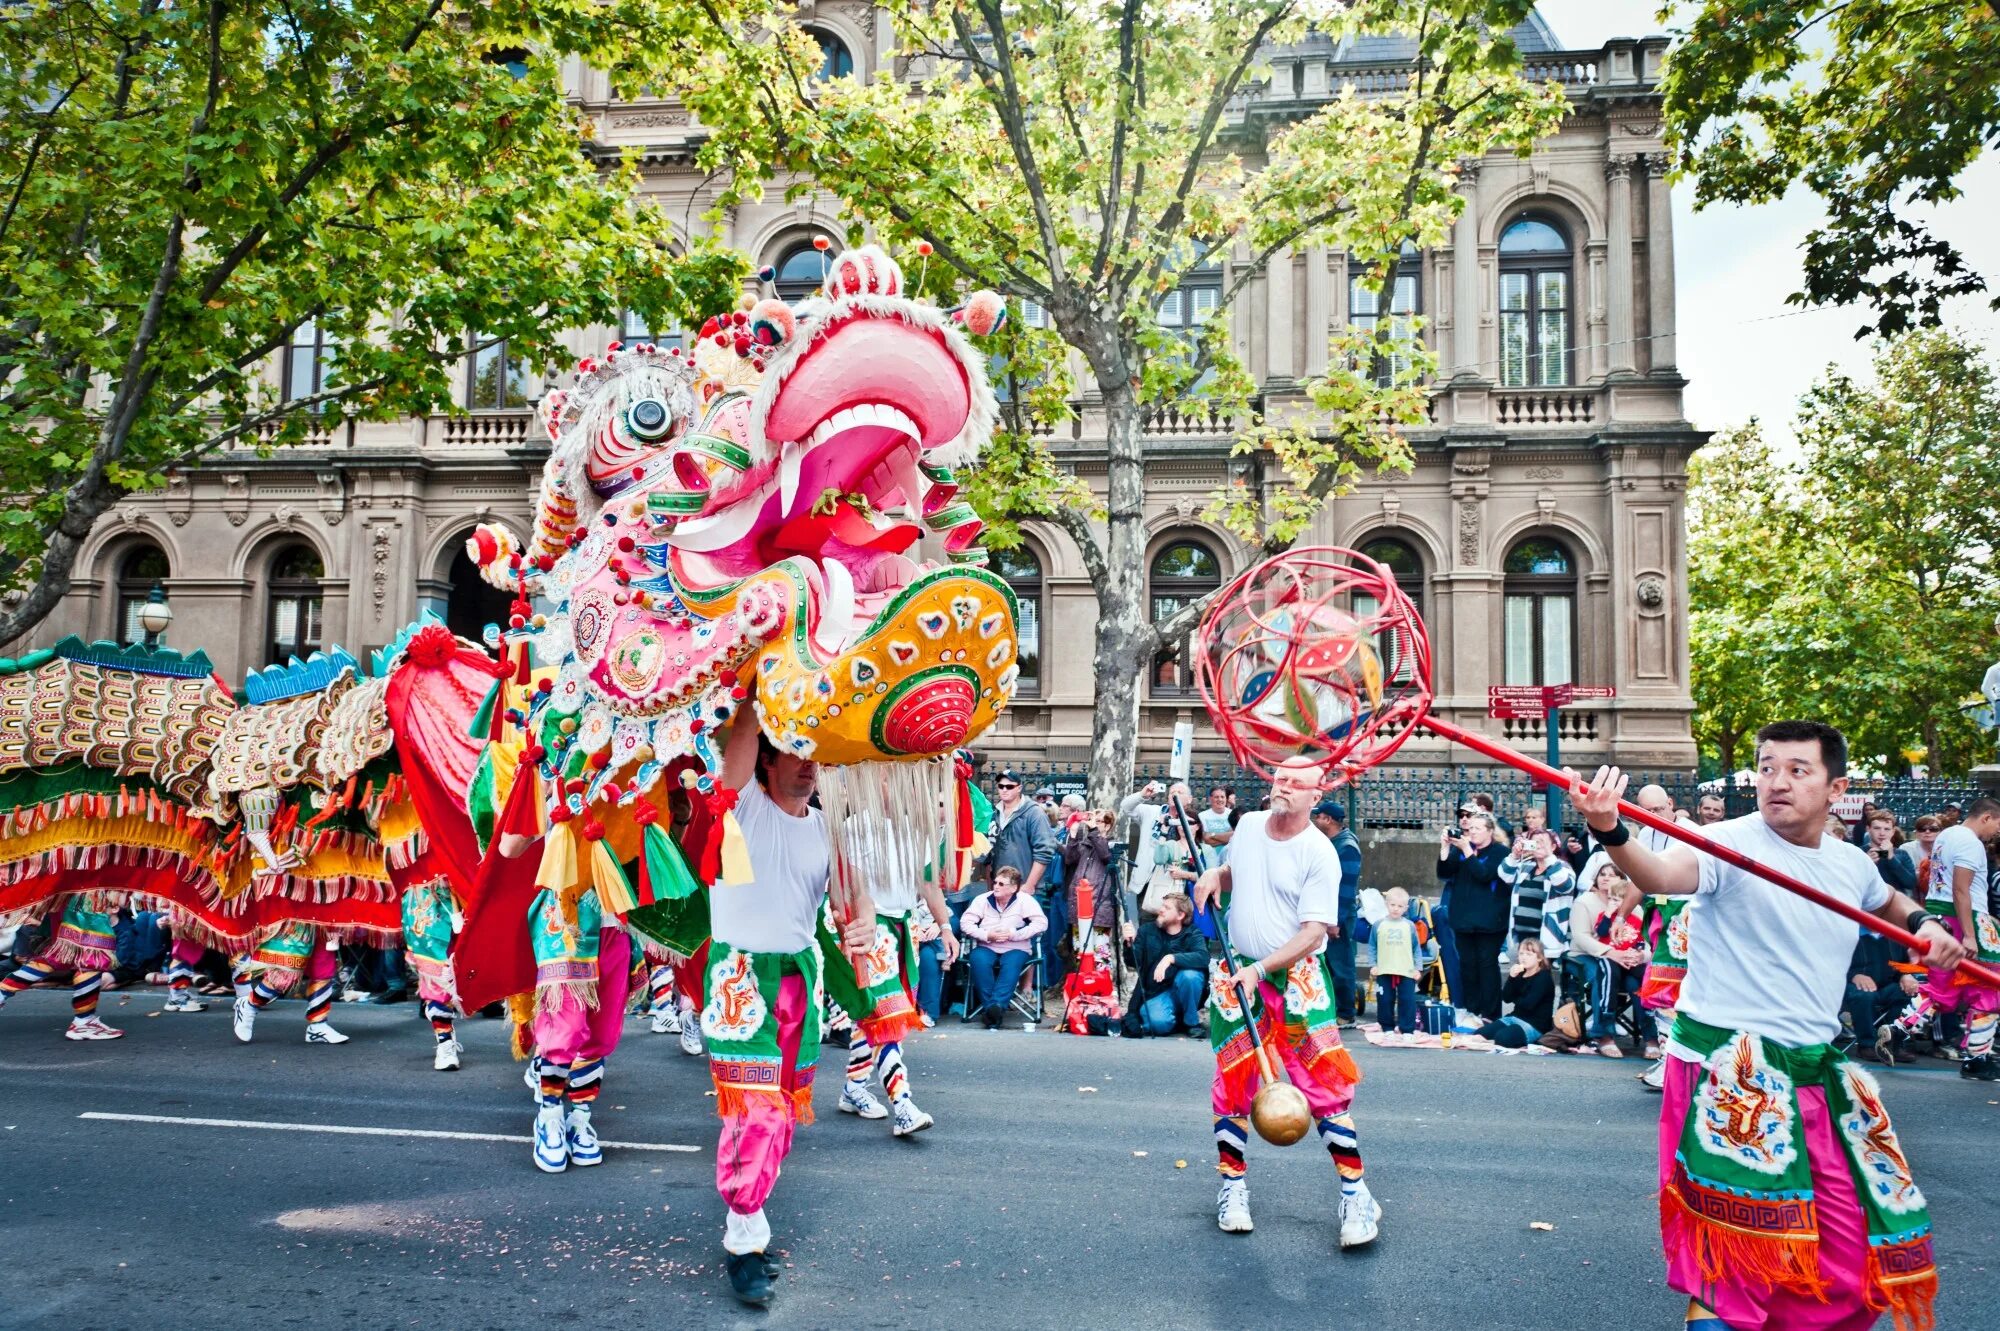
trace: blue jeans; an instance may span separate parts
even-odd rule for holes
[[[1170,989],[1144,1001],[1140,1013],[1141,1024],[1148,1035],[1157,1036],[1171,1034],[1178,1028],[1192,1029],[1200,1022],[1207,994],[1206,977],[1200,972],[1180,968],[1171,978]]]
[[[917,1003],[920,1011],[935,1021],[939,1018],[943,994],[943,948],[940,939],[918,944],[918,967]]]
[[[969,963],[975,997],[975,1005],[967,1014],[989,1007],[1004,1012],[1016,989],[1031,956],[1026,950],[997,951],[982,944],[972,950]]]
[[[1354,935],[1358,916],[1358,899],[1343,894],[1338,905],[1339,937],[1327,940],[1326,955],[1332,974],[1337,1021],[1350,1022],[1356,1018],[1356,947]]]
[[[1405,1034],[1414,1033],[1416,1028],[1418,1000],[1418,985],[1416,980],[1406,976],[1384,975],[1377,978],[1377,1018],[1383,1031],[1397,1030]]]
[[[1067,891],[1059,886],[1037,898],[1048,921],[1048,927],[1036,942],[1042,962],[1041,984],[1046,988],[1060,985],[1065,973],[1059,949],[1060,942],[1070,929],[1070,899]]]

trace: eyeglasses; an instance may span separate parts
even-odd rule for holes
[[[1016,789],[1020,788],[1019,783],[1002,781],[995,784],[998,789]]]

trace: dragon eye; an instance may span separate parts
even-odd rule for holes
[[[666,436],[672,423],[672,413],[664,402],[656,398],[645,398],[634,403],[627,412],[628,426],[633,434],[643,440],[656,441]]]

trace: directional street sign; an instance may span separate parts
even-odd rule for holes
[[[1550,709],[1566,706],[1579,699],[1606,699],[1615,697],[1615,687],[1605,686],[1564,684],[1548,686],[1489,686],[1489,715],[1496,719],[1540,718]]]

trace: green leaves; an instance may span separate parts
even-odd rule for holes
[[[1938,321],[1943,300],[1988,289],[1984,277],[1968,268],[1958,250],[1909,214],[1910,206],[1956,197],[1956,180],[2000,133],[2000,20],[1991,4],[1893,0],[1775,0],[1755,5],[1709,0],[1695,8],[1669,60],[1663,85],[1677,166],[1695,177],[1698,201],[1764,202],[1802,183],[1824,201],[1830,220],[1805,238],[1806,287],[1791,299],[1805,305],[1864,303],[1872,308],[1872,330],[1887,336]]]
[[[2000,389],[1985,358],[1949,333],[1931,329],[1878,348],[1874,384],[1860,384],[1832,370],[1801,401],[1797,430],[1805,454],[1799,463],[1780,462],[1752,426],[1712,441],[1691,463],[1689,548],[1696,738],[1706,751],[1722,758],[1765,721],[1800,713],[1818,716],[1846,730],[1858,760],[1899,771],[1904,750],[1924,746],[1935,770],[1960,773],[1987,750],[1957,709],[1993,658],[1992,617],[2000,543],[2000,463],[1990,442],[2000,425]],[[1749,756],[1736,746],[1737,766]]]
[[[659,322],[727,304],[742,271],[739,259],[698,245],[671,251],[672,219],[635,197],[635,170],[600,171],[560,80],[565,58],[650,79],[684,62],[695,69],[764,4],[717,0],[697,14],[671,0],[513,0],[446,8],[415,0],[361,0],[340,4],[164,4],[157,0],[10,6],[0,30],[0,104],[0,470],[0,491],[42,497],[0,536],[0,561],[32,596],[0,621],[0,642],[28,628],[62,592],[81,534],[119,496],[219,447],[285,443],[339,416],[389,418],[446,407],[469,329],[508,339],[511,353],[533,365],[563,360],[562,330],[613,319],[627,302]],[[338,350],[325,389],[305,404],[285,402],[269,371],[276,354],[308,326]]]

